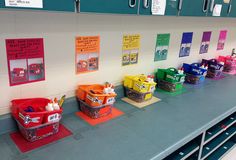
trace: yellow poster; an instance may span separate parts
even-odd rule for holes
[[[125,66],[133,64],[137,64],[138,62],[138,57],[140,46],[140,35],[138,34],[134,34],[132,35],[125,35],[123,36],[122,55],[122,66]]]
[[[99,62],[100,44],[100,36],[79,36],[81,37],[76,37],[75,42],[76,60],[76,73],[79,74],[98,70]]]

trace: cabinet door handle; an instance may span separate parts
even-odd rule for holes
[[[230,4],[228,10],[228,16],[231,12],[232,6],[232,4]]]
[[[179,16],[182,9],[183,0],[179,0],[178,9],[178,14],[177,12],[178,16]]]
[[[179,0],[178,10],[181,11],[182,9],[183,0]]]
[[[215,3],[215,0],[211,0],[210,12],[213,12],[214,7]]]
[[[143,0],[143,7],[147,9],[148,7],[149,9],[150,1],[150,0]]]
[[[76,5],[75,9],[78,14],[80,11],[80,0],[75,0],[75,7]]]
[[[206,13],[208,8],[209,2],[209,0],[204,0],[203,7],[203,9],[202,9],[204,13]]]
[[[132,9],[133,8],[136,6],[136,0],[129,0],[129,5]]]

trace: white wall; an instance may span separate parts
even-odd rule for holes
[[[9,106],[10,100],[14,98],[37,97],[48,97],[59,96],[63,94],[67,94],[67,96],[73,96],[77,85],[88,83],[101,83],[109,81],[115,84],[120,84],[122,79],[125,74],[151,73],[158,67],[167,67],[172,66],[176,67],[185,62],[191,63],[199,60],[202,58],[207,58],[214,57],[218,54],[230,54],[233,47],[236,47],[236,19],[217,18],[179,17],[162,17],[140,16],[114,15],[82,15],[67,13],[53,13],[22,11],[0,11],[0,115],[9,112]],[[5,47],[5,38],[26,38],[28,37],[44,38],[46,73],[46,81],[34,83],[11,87],[9,86],[6,54]],[[75,44],[74,46],[75,36],[81,35],[101,35],[101,45],[100,68],[98,72],[89,73],[81,75],[76,75],[74,62],[75,54]],[[139,63],[133,66],[121,67],[122,35],[136,33],[141,34],[141,47],[139,59]],[[171,33],[171,39],[168,60],[161,62],[153,62],[156,37],[156,33]],[[185,58],[178,58],[178,54],[179,50],[182,32],[194,32],[193,43],[190,56]],[[199,49],[203,31],[209,31],[213,31],[212,38],[208,54],[203,55],[199,55]],[[228,29],[229,31],[227,40],[224,51],[216,52],[217,41],[220,29]]]

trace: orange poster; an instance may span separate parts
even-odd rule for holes
[[[81,37],[76,37],[75,43],[76,57],[76,73],[79,74],[98,70],[99,61],[100,47],[100,36],[79,36]]]

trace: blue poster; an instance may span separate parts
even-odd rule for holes
[[[190,53],[192,42],[193,36],[193,32],[184,32],[182,36],[181,46],[180,48],[179,57],[183,57],[191,55],[190,54]]]

